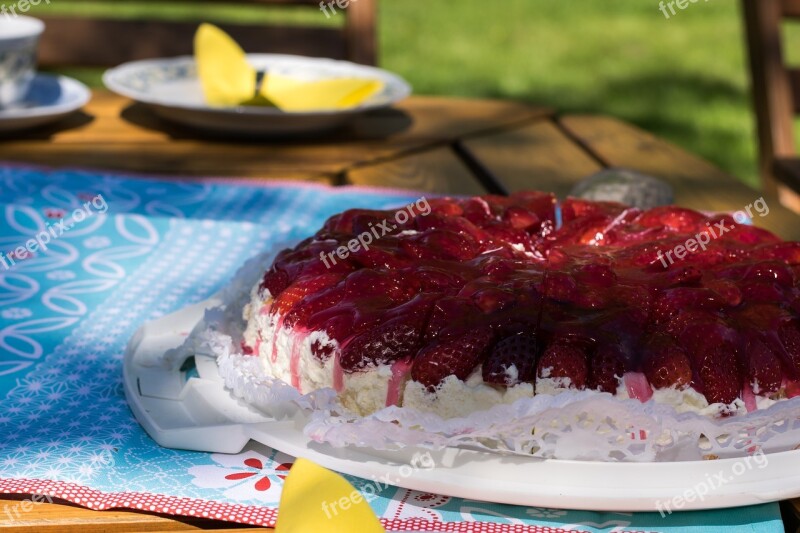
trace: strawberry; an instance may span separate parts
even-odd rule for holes
[[[721,310],[724,306],[722,299],[718,294],[706,288],[678,287],[663,291],[655,302],[652,313],[652,319],[655,324],[664,325],[679,314],[688,310],[695,310],[714,311]]]
[[[273,265],[265,274],[259,287],[259,293],[268,290],[272,298],[276,298],[289,286],[289,278],[287,273],[283,270],[279,270]]]
[[[345,293],[348,298],[378,298],[387,297],[398,303],[406,301],[412,297],[417,291],[415,280],[398,272],[390,274],[384,273],[368,268],[363,268],[352,273],[345,279]]]
[[[577,306],[584,309],[602,309],[608,306],[610,295],[608,291],[600,290],[593,288],[587,288],[578,295],[576,297],[573,303]]]
[[[521,191],[513,194],[510,199],[516,206],[522,206],[529,211],[535,214],[540,221],[555,221],[555,214],[556,198],[553,194],[536,191]]]
[[[409,258],[402,255],[399,250],[389,250],[377,246],[373,246],[368,249],[361,248],[347,258],[357,265],[365,268],[394,270],[406,267],[413,263]]]
[[[591,263],[581,267],[576,274],[576,279],[587,284],[599,287],[607,288],[616,284],[617,280],[617,276],[614,272],[611,267],[605,264],[597,263]]]
[[[453,297],[445,297],[436,302],[433,308],[426,328],[425,339],[434,339],[447,329],[450,330],[461,331],[470,329],[469,324],[482,315],[481,311],[477,307],[469,298]]]
[[[698,285],[702,279],[703,275],[699,269],[693,266],[686,266],[669,271],[667,277],[672,284],[677,285]]]
[[[694,210],[672,206],[665,206],[651,209],[643,213],[634,220],[636,224],[646,228],[655,227],[662,227],[673,233],[692,233],[705,228],[705,222],[707,219],[704,215]]]
[[[698,321],[685,328],[681,340],[683,347],[692,362],[695,377],[709,403],[715,403],[719,402],[728,404],[734,401],[738,396],[744,377],[739,375],[738,346],[741,342],[738,334],[719,320],[703,322]]]
[[[774,303],[779,303],[785,299],[784,293],[780,286],[776,283],[765,283],[747,282],[740,285],[741,294],[744,301],[749,304],[756,303],[763,303],[767,304]]]
[[[386,364],[408,357],[413,357],[419,349],[421,344],[423,321],[414,316],[397,318],[385,323],[354,338],[343,347],[340,360],[341,367],[348,372],[360,371],[368,367]]]
[[[667,388],[671,387],[684,388],[690,384],[692,379],[692,369],[690,361],[683,350],[668,336],[656,334],[650,337],[645,345],[645,356],[642,369],[648,380],[655,388]]]
[[[340,362],[343,369],[351,372],[361,370],[366,367],[390,363],[399,359],[413,357],[421,347],[422,337],[433,303],[441,295],[419,295],[414,299],[402,305],[380,313],[382,322],[358,335],[343,344]]]
[[[354,270],[354,265],[349,257],[344,260],[335,255],[333,257],[326,255],[321,256],[318,254],[314,256],[287,264],[285,269],[289,275],[290,280],[294,280],[300,277],[313,277],[330,273],[346,273]]]
[[[497,288],[488,287],[477,291],[471,296],[476,305],[485,313],[489,313],[506,308],[512,305],[516,301],[515,295],[511,292]]]
[[[730,240],[747,245],[754,245],[780,242],[780,239],[770,232],[764,229],[753,226],[736,224],[730,221],[727,227],[732,227],[731,231],[727,232],[722,238],[726,240]]]
[[[784,361],[787,365],[787,369],[791,377],[795,379],[800,376],[800,324],[796,321],[789,321],[782,324],[778,329],[778,335],[784,349],[785,353]]]
[[[336,284],[342,277],[337,274],[324,274],[310,278],[300,278],[286,288],[275,300],[271,309],[272,313],[277,314],[286,314],[298,303],[308,296]]]
[[[508,250],[519,254],[523,252],[529,252],[533,253],[535,250],[532,243],[531,236],[524,230],[512,228],[511,226],[505,224],[492,222],[486,226],[485,230],[495,245],[490,247],[502,246]]]
[[[429,204],[433,213],[445,216],[452,216],[456,217],[463,214],[463,209],[459,202],[459,201],[448,198],[439,198],[435,199],[429,200]],[[417,217],[417,220],[421,220],[428,217]]]
[[[616,302],[628,308],[637,308],[648,317],[657,298],[657,293],[655,288],[637,284],[619,283],[613,288],[612,295]]]
[[[375,313],[362,313],[356,312],[350,307],[345,307],[340,306],[314,315],[309,321],[308,329],[314,331],[319,330],[325,332],[329,338],[338,342],[339,346],[345,345],[350,339],[364,331],[374,327],[381,322],[381,318],[379,314]]]
[[[617,347],[610,345],[601,345],[596,351],[589,363],[589,375],[587,388],[615,394],[619,383],[619,379],[625,374],[627,366],[623,355]]]
[[[485,360],[494,335],[490,329],[475,328],[458,337],[444,339],[420,351],[413,363],[411,374],[414,380],[426,386],[428,390],[432,391],[448,376],[453,375],[462,380],[466,379],[473,371],[479,365]]]
[[[457,272],[442,269],[431,266],[418,267],[408,273],[408,278],[418,283],[422,291],[439,291],[454,288],[459,288],[464,285],[465,281]]]
[[[452,217],[447,217],[434,212],[429,215],[416,217],[415,222],[415,229],[420,232],[427,232],[430,230],[444,230],[462,234],[471,238],[479,243],[483,243],[488,237],[482,229],[463,217],[458,216]]]
[[[503,220],[515,229],[530,231],[532,230],[542,222],[537,215],[529,210],[519,206],[512,206],[507,209],[503,215]]]
[[[488,221],[495,218],[490,205],[485,198],[478,197],[474,197],[466,200],[462,203],[463,214],[462,216],[471,222],[476,225],[481,226]]]
[[[775,392],[781,387],[782,377],[780,360],[764,343],[757,339],[753,339],[749,344],[747,348],[747,381],[752,387],[754,394],[767,394]]]
[[[482,374],[485,382],[511,387],[519,383],[530,381],[533,377],[538,346],[537,337],[531,333],[521,333],[503,339],[496,344],[483,365]]]
[[[715,293],[720,299],[722,305],[730,307],[736,307],[742,302],[743,296],[742,292],[736,284],[730,281],[723,279],[713,279],[706,282],[706,287]]]
[[[709,312],[690,309],[679,313],[671,318],[664,326],[657,328],[650,328],[658,332],[663,332],[668,334],[675,338],[678,342],[688,353],[688,349],[694,346],[692,343],[696,337],[702,338],[703,334],[702,326],[697,328],[697,324],[711,324],[718,320],[717,315]]]
[[[738,396],[740,388],[735,366],[736,364],[735,357],[727,356],[718,352],[713,354],[695,354],[694,359],[695,371],[702,385],[703,393],[709,403],[718,403],[731,404]]]
[[[769,244],[761,246],[753,250],[751,254],[754,260],[771,259],[782,261],[789,265],[796,265],[800,264],[800,242],[780,242],[773,244]]]
[[[517,270],[527,265],[521,264],[520,262],[495,256],[485,256],[480,258],[479,262],[481,274],[497,281],[501,281],[507,279],[518,271]]]
[[[297,303],[289,310],[284,319],[283,327],[293,327],[296,325],[304,326],[306,321],[315,314],[330,308],[334,306],[344,298],[345,292],[344,288],[340,286],[335,286],[328,289],[324,289],[320,292],[308,296]]]
[[[344,233],[348,234],[353,233],[354,226],[354,222],[359,222],[363,224],[364,221],[372,221],[376,220],[381,221],[387,218],[392,214],[388,211],[384,211],[363,209],[350,209],[328,219],[323,226],[324,230],[334,233]]]
[[[353,216],[350,222],[352,228],[350,233],[354,235],[361,235],[371,233],[373,228],[382,233],[383,230],[379,226],[387,217],[385,212],[377,211],[373,213],[366,212],[364,213],[358,213]],[[394,225],[390,224],[390,229]]]
[[[570,246],[582,244],[594,245],[598,244],[596,237],[602,238],[603,234],[603,230],[607,227],[611,219],[602,215],[597,214],[568,221],[564,218],[564,224],[559,230],[552,233],[547,236],[547,240],[550,248],[555,249],[564,246]]]
[[[795,275],[792,269],[784,263],[779,261],[760,262],[748,267],[743,277],[748,280],[776,283],[783,287],[792,287],[795,282]]]
[[[670,266],[669,259],[665,254],[673,249],[671,248],[681,242],[678,240],[664,240],[659,242],[643,242],[628,245],[615,251],[615,261],[617,265],[630,267],[649,268],[659,272]]]
[[[588,372],[586,362],[586,354],[582,346],[578,343],[567,339],[560,338],[554,340],[543,353],[537,365],[537,378],[560,378],[568,380],[571,387],[581,389],[586,385]]]
[[[567,302],[575,301],[581,289],[578,286],[574,278],[568,274],[561,272],[552,271],[547,273],[544,283],[544,292],[547,297],[558,301]]]
[[[626,206],[622,204],[614,202],[595,201],[569,197],[561,204],[562,218],[565,224],[574,220],[586,217],[599,216],[611,220],[619,215],[626,210]]]

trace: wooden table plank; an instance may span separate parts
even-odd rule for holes
[[[797,499],[789,501],[783,502],[781,504],[784,521],[784,524],[786,531],[800,532],[800,499]]]
[[[346,182],[354,185],[387,187],[445,194],[479,195],[487,192],[465,165],[456,155],[450,147],[442,147],[422,152],[395,159],[382,163],[363,166],[351,170],[346,173]]]
[[[169,517],[151,513],[115,510],[95,511],[66,503],[37,503],[26,513],[18,507],[28,497],[3,495],[0,499],[0,530],[6,529],[18,533],[47,533],[78,532],[83,533],[106,532],[128,532],[183,531],[214,528],[219,530],[240,526],[225,522],[193,517]]]
[[[163,121],[143,106],[105,91],[97,91],[82,113],[71,117],[61,124],[0,139],[0,160],[25,162],[57,167],[69,166],[90,167],[127,171],[199,176],[235,176],[272,179],[330,180],[352,166],[388,159],[409,152],[452,142],[463,136],[545,118],[551,114],[549,110],[512,102],[424,97],[410,98],[394,107],[359,116],[348,127],[311,139],[276,139],[246,140],[221,137],[213,138]]]
[[[664,179],[673,186],[677,204],[700,210],[711,211],[732,211],[742,209],[759,198],[764,194],[745,185],[708,162],[648,133],[613,118],[601,116],[567,116],[560,119],[562,126],[599,159],[611,167],[624,167]],[[754,223],[770,230],[786,239],[800,240],[800,217],[780,205],[777,198],[764,196],[769,208],[769,214],[762,218],[756,215]]]
[[[202,177],[238,177],[245,178],[299,180],[324,183],[333,183],[338,169],[346,166],[347,161],[336,158],[327,161],[323,158],[309,159],[308,154],[301,150],[284,149],[281,159],[265,159],[264,150],[258,147],[241,147],[235,151],[223,145],[184,145],[174,146],[167,152],[155,155],[136,145],[109,146],[101,145],[89,149],[83,146],[54,145],[45,151],[34,146],[20,147],[11,158],[0,150],[0,160],[21,162],[57,168],[64,167],[97,169],[106,171],[139,174],[159,174],[173,176]]]
[[[603,168],[598,162],[591,157],[551,121],[539,121],[528,125],[493,133],[466,138],[462,143],[495,177],[507,192],[533,189],[553,192],[561,197],[565,197],[575,183]]]

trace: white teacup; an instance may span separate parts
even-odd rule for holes
[[[16,104],[23,100],[36,73],[36,58],[38,42],[44,28],[44,23],[38,19],[22,16],[11,16],[7,14],[0,16],[0,109]]]

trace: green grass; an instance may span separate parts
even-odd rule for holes
[[[513,99],[550,106],[564,113],[581,112],[610,114],[638,125],[708,159],[747,182],[756,184],[754,123],[750,106],[745,52],[738,3],[734,0],[712,0],[696,3],[667,20],[658,9],[658,0],[468,0],[448,1],[414,0],[382,0],[380,7],[381,65],[408,78],[417,93]],[[126,17],[160,14],[168,18],[195,19],[259,20],[328,25],[342,22],[314,10],[278,9],[236,10],[222,4],[208,11],[167,3],[136,4],[117,2],[112,6],[87,8]],[[55,1],[44,9],[62,12],[76,11],[75,3]],[[788,48],[800,50],[800,31],[788,33]]]
[[[426,9],[421,1],[385,2],[381,21],[384,38],[384,64],[408,77],[419,92],[510,98],[548,105],[562,112],[605,113],[627,120],[701,155],[748,182],[756,183],[754,126],[750,111],[746,63],[738,5],[734,0],[717,0],[694,4],[668,20],[659,12],[656,0],[506,0],[502,2],[460,1],[457,8]]]

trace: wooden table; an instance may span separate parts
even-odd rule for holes
[[[624,167],[662,178],[673,186],[678,204],[702,210],[738,211],[762,196],[709,163],[665,141],[612,117],[579,115],[556,116],[551,110],[511,102],[423,97],[412,97],[395,108],[364,115],[345,129],[315,140],[232,141],[216,138],[199,139],[195,133],[163,122],[143,107],[100,90],[83,112],[54,127],[0,140],[0,161],[15,161],[52,166],[90,167],[135,173],[151,173],[185,177],[206,176],[302,180],[341,185],[349,184],[390,187],[456,194],[508,193],[524,189],[549,190],[562,197],[581,179],[606,167]],[[67,505],[43,504],[13,523],[0,511],[0,528],[7,526],[13,531],[166,531],[231,527],[223,523],[163,517],[152,514],[117,511],[95,512]],[[800,240],[800,217],[780,206],[775,198],[765,197],[771,212],[755,222],[788,239]],[[787,520],[792,520],[794,505],[785,505]],[[10,501],[0,500],[0,510]]]

